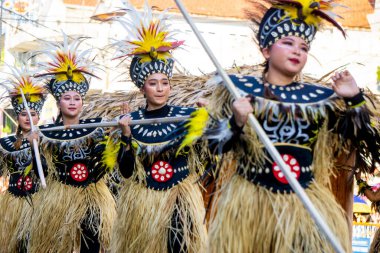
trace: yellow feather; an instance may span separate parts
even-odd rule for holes
[[[101,161],[103,165],[105,165],[108,171],[112,171],[115,168],[117,161],[118,154],[121,146],[122,142],[121,140],[115,141],[111,140],[113,139],[107,136],[105,140],[99,143],[106,145],[105,146],[105,148],[102,154],[102,158]]]
[[[301,12],[302,18],[304,22],[310,25],[313,25],[317,27],[320,25],[323,19],[316,15],[312,14],[312,11],[318,9],[322,11],[328,11],[332,9],[332,5],[329,2],[321,0],[298,0],[297,2],[301,4],[302,6]],[[276,5],[276,7],[282,9],[286,12],[288,17],[292,20],[294,20],[300,18],[300,14],[298,11],[297,7],[290,5]]]
[[[189,121],[185,124],[185,128],[187,129],[187,133],[185,137],[177,151],[176,155],[178,155],[181,150],[186,146],[187,146],[191,145],[194,141],[198,140],[203,134],[207,126],[209,115],[206,109],[202,107],[202,108],[199,109],[193,112]]]
[[[25,169],[23,173],[25,177],[26,176],[30,173],[30,172],[33,167],[33,163],[30,163]]]

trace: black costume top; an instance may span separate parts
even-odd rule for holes
[[[181,123],[157,123],[148,125],[139,125],[131,126],[132,138],[132,147],[129,151],[125,151],[125,144],[119,154],[119,167],[123,176],[127,178],[132,176],[133,174],[138,163],[143,165],[146,184],[148,188],[156,190],[164,190],[169,189],[181,182],[189,175],[190,171],[188,161],[190,155],[182,152],[176,156],[176,152],[180,142],[180,137],[184,133],[178,130]],[[132,120],[167,117],[174,117],[190,115],[195,109],[187,107],[179,107],[166,105],[159,109],[150,111],[143,109],[130,113]],[[121,140],[125,143],[130,142],[126,137],[122,136]],[[136,159],[140,160],[137,164]]]
[[[32,153],[31,147],[29,141],[26,139],[22,139],[22,143],[20,147],[16,150],[15,143],[17,139],[14,135],[6,137],[0,139],[0,152],[1,156],[0,161],[0,174],[9,174],[9,185],[8,192],[17,197],[23,197],[28,196],[38,191],[40,181],[37,173],[36,162]],[[45,165],[43,157],[41,157],[43,165]],[[46,174],[45,166],[43,166],[45,171]]]
[[[101,160],[101,156],[105,146],[99,143],[105,139],[103,129],[99,128],[68,129],[59,131],[44,131],[45,128],[62,125],[62,123],[41,126],[42,144],[46,146],[51,153],[55,179],[62,183],[76,187],[85,187],[100,180],[106,172],[106,170]],[[101,117],[93,119],[80,120],[80,124],[93,123],[97,123],[102,121]]]

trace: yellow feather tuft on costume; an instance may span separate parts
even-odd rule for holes
[[[80,83],[85,81],[85,76],[81,73],[81,69],[77,67],[76,60],[76,55],[71,53],[67,54],[66,54],[62,52],[56,52],[56,60],[58,61],[50,64],[52,66],[48,71],[53,73],[57,73],[56,76],[56,80],[59,81],[64,81],[69,79],[72,80],[77,83]]]
[[[121,140],[115,141],[113,141],[111,137],[106,137],[106,139],[99,143],[105,145],[105,148],[102,154],[102,158],[101,161],[103,165],[105,165],[108,171],[112,171],[115,167],[117,163],[117,159],[120,148],[122,143]]]
[[[25,177],[26,176],[30,173],[30,172],[33,167],[33,163],[30,163],[25,169],[23,173]]]
[[[331,5],[328,2],[319,0],[320,1],[310,0],[296,0],[298,1],[294,1],[302,5],[302,9],[299,9],[298,7],[290,5],[279,5],[275,7],[277,7],[284,10],[290,18],[290,19],[295,20],[300,18],[301,17],[304,22],[310,25],[316,26],[317,28],[322,21],[322,18],[313,14],[313,11],[316,10],[328,11],[332,9]]]
[[[41,99],[41,95],[43,95],[45,90],[43,86],[34,84],[32,81],[31,77],[27,75],[21,75],[23,76],[15,77],[15,80],[11,83],[13,83],[13,88],[10,92],[10,96],[15,97],[17,97],[17,101],[19,105],[23,103],[21,95],[21,90],[22,90],[27,100],[33,103],[37,102]]]
[[[203,134],[207,126],[209,115],[206,109],[202,107],[202,108],[199,109],[193,112],[189,121],[185,123],[185,128],[187,129],[187,133],[185,137],[177,151],[176,155],[178,155],[181,150],[186,146],[190,145],[196,140],[200,138]]]
[[[278,0],[279,4],[274,6],[280,9],[283,9],[292,20],[302,19],[306,23],[318,27],[321,23],[324,18],[319,15],[317,15],[316,11],[325,13],[327,17],[333,8],[333,0],[302,0],[288,1],[284,1]],[[300,9],[300,5],[302,6]]]
[[[138,31],[140,40],[130,41],[129,43],[136,46],[131,53],[135,55],[142,55],[140,62],[144,63],[145,62],[149,62],[153,59],[159,59],[157,60],[167,61],[165,60],[171,56],[168,50],[174,47],[175,43],[166,41],[165,40],[169,32],[160,30],[160,21],[153,20],[150,24],[148,28],[143,27]],[[159,51],[164,48],[169,49],[166,51]]]
[[[129,56],[133,56],[138,57],[140,63],[148,63],[157,60],[166,62],[168,58],[172,58],[171,51],[183,45],[184,41],[178,41],[173,38],[174,32],[169,30],[169,25],[165,22],[169,19],[166,14],[169,9],[165,10],[161,15],[155,17],[153,11],[146,0],[144,7],[144,11],[142,16],[132,5],[125,3],[129,15],[126,17],[114,17],[113,19],[121,23],[123,27],[127,29],[127,38],[114,44],[118,47],[119,55],[115,58],[121,58]]]

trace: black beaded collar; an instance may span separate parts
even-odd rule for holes
[[[52,124],[44,125],[39,127],[44,138],[61,141],[73,140],[81,138],[86,137],[94,133],[98,128],[93,128],[73,129],[69,129],[58,131],[43,131],[43,129],[52,127],[57,126],[62,126],[63,124],[62,122],[58,124]],[[92,119],[80,120],[80,124],[94,123],[98,123],[102,121],[102,118],[94,118]]]
[[[28,140],[24,138],[21,145],[19,149],[15,149],[15,148],[14,144],[17,139],[16,136],[12,135],[13,136],[8,136],[0,139],[0,150],[11,153],[14,152],[22,151],[22,150],[30,148],[30,144]]]
[[[175,123],[158,123],[147,125],[136,125],[131,128],[133,138],[138,141],[147,144],[155,144],[164,142],[169,141],[177,135],[170,135],[178,126],[181,122]],[[156,110],[148,111],[146,109],[142,109],[131,113],[131,118],[134,120],[153,118],[169,117],[173,117],[186,116],[191,114],[196,108],[185,107],[181,107],[165,105],[165,106],[161,108]]]
[[[305,83],[300,83],[294,82],[284,86],[279,86],[275,85],[267,84],[273,93],[275,95],[279,98],[280,102],[285,103],[309,104],[318,103],[336,96],[332,89],[315,84]],[[259,78],[252,76],[248,76],[230,75],[231,79],[237,88],[238,88],[245,93],[253,95],[256,97],[264,98],[264,84],[261,78]]]

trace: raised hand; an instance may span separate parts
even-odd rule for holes
[[[345,98],[349,98],[353,97],[358,94],[360,90],[355,80],[349,71],[345,70],[341,72],[336,72],[332,78],[333,82],[332,87],[335,92],[337,95]]]
[[[130,137],[131,135],[131,130],[129,125],[131,121],[131,119],[129,115],[126,115],[122,117],[118,122],[118,124],[122,131],[122,134],[127,137]]]
[[[248,115],[253,112],[253,108],[251,104],[251,98],[249,97],[241,97],[233,102],[232,109],[235,119],[235,121],[238,127],[240,127],[244,126],[248,119]]]

